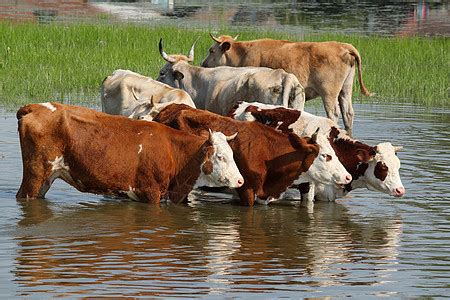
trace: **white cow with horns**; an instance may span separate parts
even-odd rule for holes
[[[160,71],[158,81],[165,83],[173,87],[185,90],[192,98],[198,109],[205,109],[225,116],[239,99],[245,99],[249,101],[256,99],[262,103],[281,105],[285,107],[292,107],[301,110],[303,109],[305,100],[304,88],[293,74],[288,73],[281,69],[275,69],[260,67],[244,67],[242,68],[232,67],[203,68],[189,64],[194,60],[194,51],[195,41],[192,46],[188,56],[182,55],[168,55],[163,49],[162,38],[159,43],[160,54],[167,63]]]

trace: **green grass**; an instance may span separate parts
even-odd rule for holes
[[[94,103],[99,99],[98,92],[102,80],[117,68],[128,69],[156,78],[159,70],[165,64],[159,54],[157,45],[160,37],[164,39],[166,53],[187,53],[193,41],[200,36],[196,47],[195,64],[200,64],[212,42],[208,35],[209,29],[184,29],[179,27],[134,25],[80,24],[67,25],[55,24],[13,24],[0,22],[0,104],[7,106],[40,101],[60,101]],[[220,33],[233,35],[239,33],[239,40],[246,40],[267,37],[282,39],[314,41],[336,40],[353,44],[360,52],[363,62],[363,78],[369,90],[377,94],[370,98],[362,96],[359,92],[359,83],[354,84],[354,102],[363,101],[396,102],[423,104],[427,106],[449,107],[448,95],[449,39],[444,37],[436,38],[408,38],[366,37],[351,35],[313,35],[301,37],[280,32],[259,31],[247,28],[235,29],[223,28]]]

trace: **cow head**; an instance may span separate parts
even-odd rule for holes
[[[150,100],[150,102],[145,102],[140,104],[135,107],[129,118],[134,119],[149,121],[152,121],[155,116],[167,106],[173,103],[169,102],[165,103],[157,103],[153,101],[153,95]]]
[[[234,39],[230,36],[221,36],[217,38],[210,33],[211,38],[216,42],[209,48],[209,54],[202,63],[202,67],[215,67],[220,66],[227,65],[227,60],[226,53],[231,49],[233,44],[237,38],[237,35]]]
[[[320,146],[318,154],[306,173],[306,174],[311,180],[321,184],[344,186],[352,181],[352,176],[347,171],[337,157],[327,138],[323,133],[319,132],[319,127],[310,139],[315,142]]]
[[[203,161],[201,164],[201,173],[199,178],[197,181],[196,186],[206,186],[215,187],[226,186],[230,188],[238,188],[242,186],[244,182],[244,180],[238,169],[233,157],[233,152],[228,143],[236,137],[237,133],[236,133],[231,136],[226,136],[222,133],[209,131],[209,137],[203,149],[204,153],[205,153]]]
[[[162,82],[169,85],[173,87],[180,88],[180,82],[184,77],[182,69],[182,65],[191,63],[194,59],[194,49],[197,39],[193,44],[189,52],[188,56],[180,54],[176,55],[169,55],[163,50],[162,37],[159,42],[159,50],[162,57],[167,63],[161,68],[157,81]]]
[[[390,143],[385,142],[377,145],[375,148],[376,155],[368,162],[368,167],[364,174],[365,183],[368,189],[382,192],[397,197],[402,197],[405,193],[405,189],[401,181],[399,173],[400,165],[400,161],[395,153],[403,147],[395,147]]]

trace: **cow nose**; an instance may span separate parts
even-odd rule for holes
[[[345,178],[346,182],[348,183],[352,181],[352,176],[351,175],[347,175]]]
[[[238,185],[239,187],[243,185],[244,183],[244,179],[242,178],[240,179],[238,179]]]
[[[394,192],[395,192],[395,196],[398,197],[402,197],[405,193],[405,188],[403,187],[397,187]]]

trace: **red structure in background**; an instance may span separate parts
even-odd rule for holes
[[[47,22],[55,20],[62,20],[66,19],[70,20],[83,19],[88,19],[93,17],[102,12],[89,4],[87,0],[0,0],[0,19],[18,21],[26,21]]]

